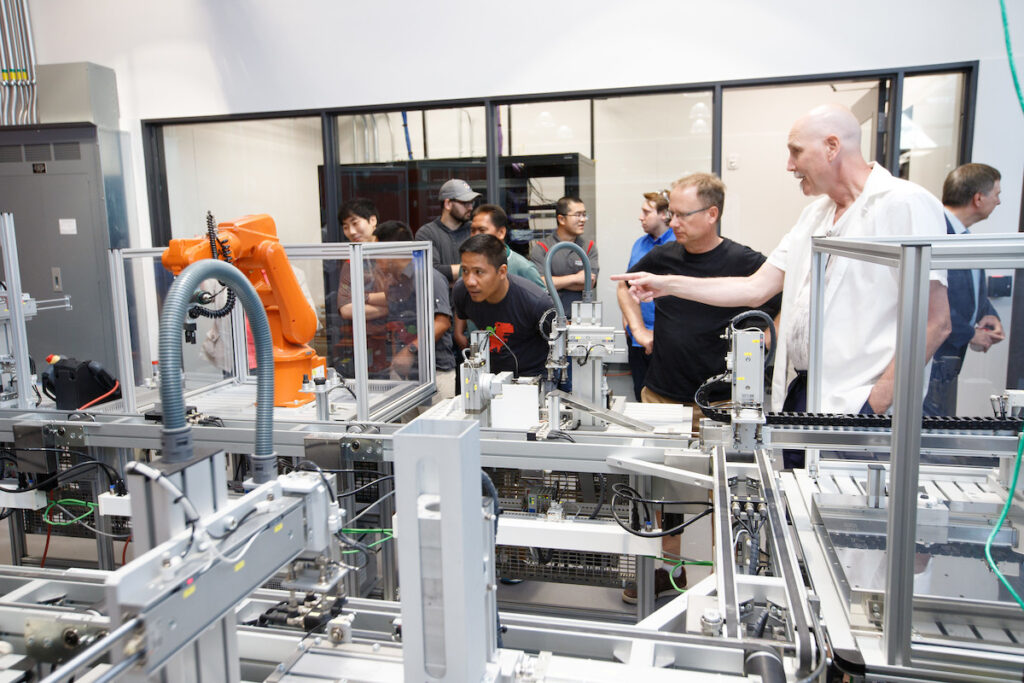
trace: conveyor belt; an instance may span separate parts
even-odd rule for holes
[[[927,544],[916,543],[916,553],[937,556],[961,557],[984,560],[984,543],[956,542]],[[836,547],[858,549],[885,550],[887,538],[883,536],[872,534],[853,534],[828,531],[829,538]],[[1024,556],[1014,551],[1011,547],[994,545],[991,550],[993,558],[996,562],[1006,562],[1019,563],[1024,560]]]
[[[765,414],[766,424],[770,426],[803,427],[827,427],[892,429],[892,416],[886,415],[809,413],[807,412],[771,412]],[[1024,419],[1014,418],[940,416],[922,416],[922,429],[926,431],[966,431],[1005,432],[1019,433],[1024,425]],[[726,410],[703,408],[704,415],[716,421],[728,424],[732,421],[730,413]]]
[[[821,426],[878,428],[891,429],[893,418],[889,415],[799,413],[766,413],[766,424],[774,426]],[[923,416],[922,421],[922,429],[927,431],[940,430],[971,431],[995,431],[1020,432],[1024,420],[1011,418],[939,416]]]

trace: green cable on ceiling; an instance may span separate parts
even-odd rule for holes
[[[1010,70],[1016,93],[1023,114],[1024,112],[1024,97],[1022,94],[1020,85],[1015,66],[1013,55],[1005,4],[1005,0],[1000,0],[1000,7],[1005,40],[1006,49]]]

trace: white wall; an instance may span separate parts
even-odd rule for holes
[[[616,302],[616,285],[605,276],[626,270],[633,242],[643,234],[639,221],[643,194],[668,189],[672,181],[694,172],[711,170],[711,138],[709,120],[696,126],[689,113],[711,111],[711,92],[606,99],[595,101],[595,169],[597,192],[596,230],[602,273],[597,289],[597,297],[605,303],[604,324],[621,326],[621,314]]]
[[[483,3],[455,0],[426,3],[343,3],[330,0],[219,2],[215,0],[183,0],[163,4],[152,0],[29,0],[39,63],[90,61],[113,68],[117,74],[123,129],[129,132],[139,246],[149,245],[148,211],[140,134],[141,119],[319,108],[753,78],[874,69],[978,60],[980,65],[973,158],[996,166],[1003,172],[1003,206],[979,229],[992,232],[1017,230],[1024,165],[1024,117],[1016,101],[1004,50],[998,2],[966,3],[959,0],[869,0],[841,5],[805,0],[782,4],[745,0],[717,3],[653,0],[639,7],[612,1]],[[1011,38],[1024,54],[1024,7],[1010,3]]]
[[[236,3],[196,0],[161,3],[150,0],[31,0],[30,5],[38,61],[44,63],[91,61],[116,69],[123,128],[133,133],[136,186],[144,189],[139,119],[356,105],[790,75],[981,60],[974,156],[1004,170],[1006,215],[1015,214],[1020,201],[1022,145],[1006,142],[1024,139],[1024,118],[1016,105],[1004,51],[998,5],[993,1],[970,6],[971,21],[964,22],[965,5],[959,0],[864,1],[845,5],[840,15],[830,3],[800,0],[781,5],[745,0],[705,3],[653,0],[640,11],[611,0],[582,3],[554,3],[529,0],[506,4],[445,0],[432,3],[341,3],[330,0],[297,0],[286,7],[270,0]],[[1016,44],[1024,47],[1024,12],[1011,5],[1011,34]],[[489,27],[485,34],[453,29],[453,17],[471,16],[473,25]],[[138,196],[141,239],[148,235],[146,198]]]
[[[803,113],[823,102],[835,102],[852,108],[865,94],[874,92],[873,99],[877,103],[877,81],[840,84],[841,90],[835,91],[827,84],[814,84],[735,89],[726,90],[723,94],[722,117],[722,178],[727,187],[725,208],[722,219],[722,234],[768,256],[810,201],[802,193],[793,175],[786,170],[788,151],[785,143],[792,124]],[[861,117],[872,116],[867,111]]]

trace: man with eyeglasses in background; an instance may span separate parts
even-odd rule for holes
[[[441,216],[421,226],[415,234],[415,239],[433,243],[433,265],[446,279],[450,286],[458,279],[460,266],[459,247],[470,235],[470,217],[472,213],[474,200],[481,195],[474,191],[466,181],[459,179],[450,179],[442,185],[439,192],[439,198],[442,203],[442,211]]]
[[[585,204],[580,198],[567,196],[559,199],[556,205],[556,215],[557,227],[554,233],[531,244],[530,258],[540,274],[546,278],[544,265],[548,254],[553,247],[560,242],[571,241],[583,249],[590,261],[592,276],[591,286],[595,285],[599,268],[598,249],[593,240],[584,240],[583,235],[588,217]],[[568,249],[562,249],[554,255],[551,269],[553,286],[557,291],[567,317],[571,315],[571,302],[581,301],[585,283],[583,258],[576,252]]]

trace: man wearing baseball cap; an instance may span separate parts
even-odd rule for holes
[[[421,226],[414,237],[418,240],[427,241],[433,243],[433,265],[451,284],[458,279],[460,266],[459,246],[470,236],[471,226],[470,218],[473,208],[473,201],[481,195],[474,191],[466,181],[459,179],[450,179],[440,187],[439,198],[442,203],[442,212],[441,216]]]

